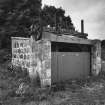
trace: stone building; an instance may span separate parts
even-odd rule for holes
[[[98,75],[101,70],[101,44],[99,40],[92,40],[80,38],[74,36],[66,35],[63,34],[57,35],[53,33],[49,32],[43,32],[43,34],[41,40],[35,41],[36,40],[32,37],[28,38],[16,37],[12,37],[12,61],[13,65],[20,66],[23,68],[27,68],[28,71],[31,78],[36,78],[38,74],[39,75],[42,87],[45,86],[60,82],[65,82],[66,80],[79,78],[83,78],[89,76],[90,74],[94,75]]]

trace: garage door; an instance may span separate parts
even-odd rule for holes
[[[90,62],[91,64],[90,60],[91,62],[90,57],[91,59],[90,54],[90,46],[84,45],[78,45],[80,46],[73,44],[75,45],[69,44],[71,45],[62,44],[64,45],[60,44],[60,45],[56,43],[55,45],[54,43],[53,47],[56,49],[57,48],[56,52],[53,48],[52,53],[52,70],[51,74],[52,78],[52,82],[56,82],[65,81],[71,79],[78,78],[82,78],[88,76],[90,72]]]
[[[89,75],[90,67],[90,54],[87,52],[59,52],[58,55],[58,63],[59,61],[58,65],[59,73],[59,78],[58,78],[60,81],[67,80],[71,78],[79,78],[84,77]]]

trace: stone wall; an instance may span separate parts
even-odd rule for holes
[[[37,41],[37,43],[31,36],[31,40],[32,44],[31,47],[32,45],[32,54],[33,58],[32,56],[33,60],[32,58],[33,65],[32,63],[33,67],[31,73],[30,72],[31,77],[34,77],[36,73],[37,74],[38,74],[40,78],[41,82],[41,86],[51,85],[51,45],[50,41],[46,40]]]
[[[29,69],[31,66],[31,57],[32,59],[31,55],[32,53],[30,44],[30,40],[27,38],[22,38],[24,39],[20,38],[22,39],[18,38],[12,38],[12,64],[18,66],[22,66],[20,67]]]
[[[27,68],[28,71],[30,76],[32,79],[36,79],[39,75],[41,83],[41,85],[42,87],[47,85],[51,85],[51,45],[50,41],[46,40],[35,41],[33,37],[29,38],[12,38],[12,64],[17,66],[21,66],[23,68]]]
[[[93,40],[92,51],[92,59],[91,57],[92,61],[91,64],[92,62],[91,67],[92,67],[91,70],[93,75],[98,75],[101,70],[101,41],[97,40]]]
[[[50,41],[46,39],[38,41],[35,41],[33,37],[29,38],[12,38],[12,61],[13,65],[20,66],[23,68],[27,68],[28,71],[30,76],[32,79],[36,79],[38,77],[40,78],[41,86],[43,87],[47,85],[51,85],[51,43]],[[94,40],[92,45],[92,49],[91,54],[92,52],[91,59],[91,70],[93,75],[98,75],[101,70],[101,42],[98,40]]]

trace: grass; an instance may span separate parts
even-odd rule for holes
[[[0,51],[0,57],[2,58],[0,62],[0,104],[3,105],[105,105],[105,73],[103,72],[100,73],[98,77],[89,77],[84,79],[78,80],[70,80],[64,83],[62,83],[52,88],[42,88],[44,89],[39,88],[32,84],[27,72],[23,72],[20,67],[16,68],[11,68],[7,66],[11,63],[10,62],[10,54],[4,50],[5,51],[1,50],[3,51]],[[23,83],[23,88],[19,90],[19,86]],[[9,56],[7,56],[8,54]],[[4,57],[5,56],[7,57]]]

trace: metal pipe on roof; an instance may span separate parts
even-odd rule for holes
[[[84,20],[81,20],[81,33],[84,33]]]

